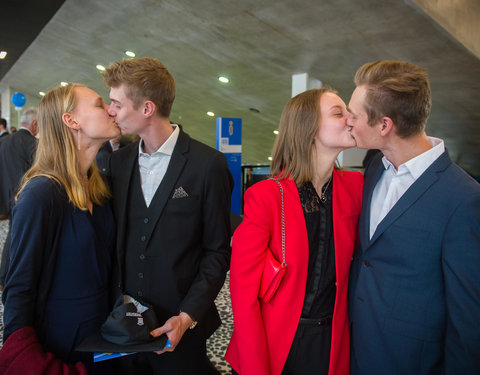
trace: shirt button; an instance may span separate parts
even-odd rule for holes
[[[145,255],[143,254],[142,254],[138,257],[142,260],[146,259],[145,258]]]
[[[141,237],[141,241],[146,241],[146,236],[144,235],[142,236]]]
[[[367,260],[366,260],[362,263],[364,263],[364,266],[369,267],[371,267],[371,265],[369,261]]]
[[[141,279],[143,279],[144,276],[143,273],[138,273],[138,277]]]
[[[137,294],[138,296],[142,297],[143,296],[143,292],[142,291],[138,291]]]
[[[144,218],[144,222],[146,225],[149,221],[149,219],[148,218]]]

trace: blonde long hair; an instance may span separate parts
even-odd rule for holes
[[[40,135],[34,162],[23,178],[20,189],[16,197],[17,198],[26,185],[32,178],[42,176],[50,178],[63,186],[70,202],[76,207],[82,210],[87,210],[89,201],[99,205],[104,204],[112,195],[102,178],[94,161],[88,171],[88,186],[84,185],[79,166],[75,142],[70,130],[62,121],[62,115],[73,111],[76,105],[75,88],[85,86],[78,84],[68,84],[70,85],[57,87],[47,92],[40,102],[38,110],[38,123]]]

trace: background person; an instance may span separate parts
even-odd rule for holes
[[[38,140],[34,137],[38,134],[37,117],[37,109],[32,107],[25,110],[20,117],[20,130],[7,137],[3,137],[0,141],[0,171],[1,175],[0,184],[0,214],[5,218],[10,217],[12,208],[14,203],[14,198],[20,186],[21,180],[25,173],[32,166]],[[2,253],[0,269],[0,290],[3,288],[10,261],[9,255],[11,222],[9,222],[9,229]]]
[[[375,148],[381,151],[370,163],[365,172],[365,184],[360,222],[360,245],[352,264],[349,308],[352,331],[352,374],[480,374],[480,186],[469,176],[451,161],[443,141],[426,135],[425,128],[431,107],[431,95],[427,72],[423,68],[407,62],[382,60],[363,65],[357,72],[355,78],[356,87],[349,104],[351,132],[360,148]]]
[[[346,124],[347,112],[345,104],[335,92],[323,88],[303,92],[290,100],[283,111],[273,152],[272,175],[280,181],[284,190],[284,207],[286,246],[286,271],[278,290],[269,303],[260,302],[258,295],[268,246],[278,261],[282,262],[282,234],[280,189],[275,181],[267,180],[258,183],[246,191],[244,217],[233,237],[230,283],[234,321],[234,332],[225,358],[240,375],[271,374],[346,374],[349,370],[349,334],[347,316],[347,287],[350,264],[357,241],[357,227],[361,204],[362,177],[361,173],[342,171],[334,168],[336,158],[341,151],[355,146]]]
[[[119,129],[107,112],[107,107],[99,95],[86,87],[74,84],[50,90],[42,99],[39,106],[39,125],[41,134],[34,164],[25,176],[12,215],[11,261],[2,298],[4,305],[4,340],[19,329],[32,326],[44,351],[53,353],[56,357],[68,363],[83,361],[91,373],[106,374],[108,369],[92,365],[93,354],[75,352],[74,348],[88,336],[99,329],[110,311],[109,285],[115,237],[113,216],[107,203],[110,193],[93,162],[98,150],[105,141],[119,135]]]

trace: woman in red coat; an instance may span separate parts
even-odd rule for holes
[[[246,375],[349,374],[349,335],[347,311],[347,294],[350,263],[357,243],[357,229],[363,183],[362,173],[342,171],[334,168],[338,154],[343,150],[356,146],[346,123],[347,113],[345,104],[335,92],[323,88],[306,91],[292,98],[287,104],[283,112],[273,153],[272,174],[282,184],[284,204],[286,270],[280,285],[268,303],[258,298],[268,247],[278,261],[282,263],[282,214],[281,193],[276,181],[268,180],[256,184],[245,192],[244,220],[233,235],[230,283],[235,329],[225,357],[237,374]]]

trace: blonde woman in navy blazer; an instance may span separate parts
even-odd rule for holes
[[[246,191],[243,223],[234,232],[230,282],[235,328],[226,356],[234,371],[242,375],[319,374],[349,374],[349,336],[347,312],[347,289],[350,264],[357,241],[357,227],[361,204],[362,177],[361,173],[342,171],[334,168],[336,158],[342,150],[355,146],[346,124],[347,111],[344,102],[334,92],[327,89],[314,89],[300,94],[290,100],[283,112],[273,153],[272,174],[281,182],[284,192],[286,247],[286,273],[277,291],[269,303],[261,302],[258,296],[267,249],[271,249],[277,260],[282,260],[282,235],[280,190],[275,181],[267,180],[256,184]],[[309,256],[318,252],[311,245],[311,239],[318,230],[312,227],[306,218],[302,198],[306,188],[313,196],[315,201],[330,211],[333,234],[327,229],[324,234],[332,240],[325,250],[334,261],[330,266],[329,297],[315,295],[315,300],[329,300],[324,309],[329,314],[323,317],[307,311],[306,307],[309,303],[315,273],[309,266]],[[306,341],[313,337],[312,346]]]

